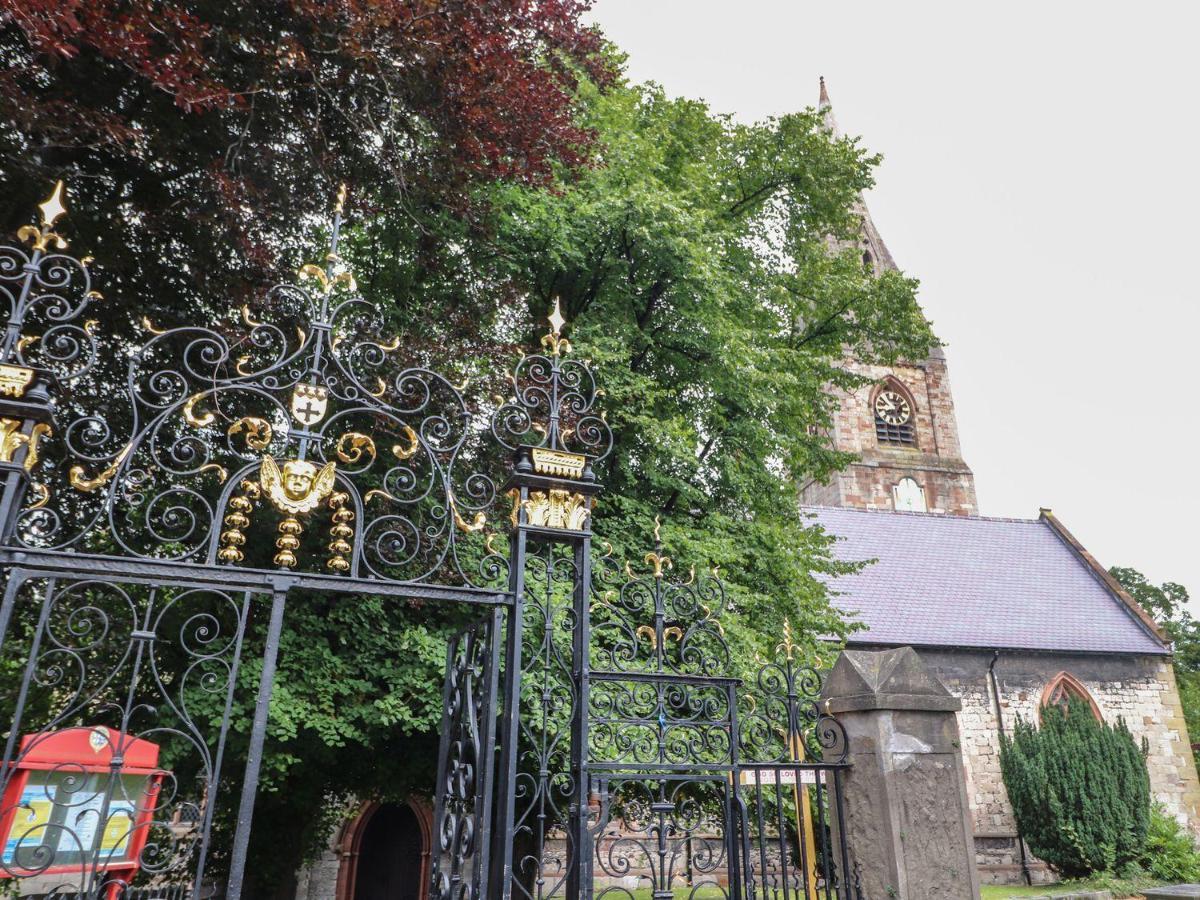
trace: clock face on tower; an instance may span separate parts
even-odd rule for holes
[[[912,413],[910,404],[903,396],[894,391],[884,390],[877,395],[874,406],[875,414],[883,421],[891,425],[900,426],[910,421]]]

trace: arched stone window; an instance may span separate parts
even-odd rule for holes
[[[1088,690],[1079,680],[1064,670],[1050,680],[1045,689],[1042,696],[1039,710],[1048,706],[1058,706],[1065,709],[1072,698],[1086,701],[1097,721],[1104,721],[1098,706]]]
[[[871,406],[878,443],[882,445],[899,446],[916,446],[915,420],[916,406],[914,399],[906,387],[893,377],[889,377],[882,382],[871,395]]]

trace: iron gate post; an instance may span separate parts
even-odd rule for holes
[[[589,823],[591,780],[587,762],[588,730],[588,700],[590,689],[590,664],[591,532],[582,532],[574,550],[575,568],[575,582],[573,594],[574,622],[573,647],[573,673],[577,694],[571,730],[571,770],[574,788],[574,798],[569,812],[571,840],[577,856],[567,881],[567,900],[580,900],[591,896],[591,875],[592,853]]]
[[[226,896],[227,900],[240,900],[248,851],[249,840],[269,711],[269,706],[275,675],[287,593],[287,587],[278,587],[273,594],[271,610],[263,658],[263,663],[252,726],[232,852]]]
[[[512,603],[507,612],[503,688],[503,705],[500,727],[500,754],[497,805],[493,831],[492,868],[489,884],[498,889],[501,900],[510,900],[512,893],[513,863],[513,833],[515,825],[516,781],[519,755],[519,731],[523,628],[525,609],[525,562],[527,543],[525,530],[518,526],[511,535],[509,585]]]

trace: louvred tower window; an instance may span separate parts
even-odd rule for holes
[[[873,409],[877,439],[880,444],[905,445],[910,446],[915,445],[914,410],[911,399],[894,384],[888,383],[874,396]]]

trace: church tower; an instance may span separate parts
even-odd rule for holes
[[[823,483],[811,480],[801,488],[803,505],[914,511],[966,516],[978,514],[973,474],[962,458],[945,354],[937,347],[925,360],[900,362],[892,366],[867,365],[848,355],[843,366],[870,379],[870,384],[853,392],[836,391],[839,406],[833,421],[832,441],[837,449],[857,454],[858,460]],[[857,209],[863,224],[859,243],[864,263],[880,271],[898,269],[860,196]],[[839,135],[825,83],[821,78],[819,102],[829,128]]]

